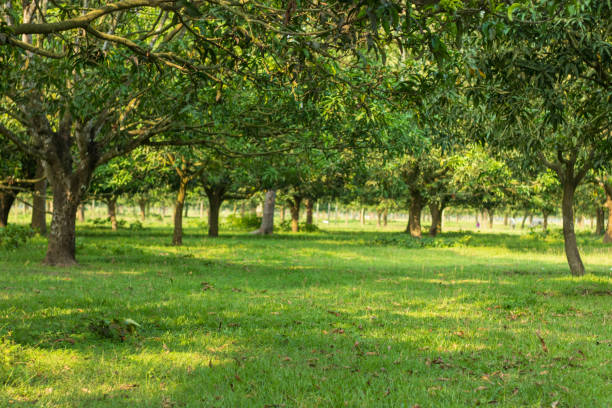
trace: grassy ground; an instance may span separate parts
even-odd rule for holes
[[[107,228],[82,225],[78,232],[78,268],[67,269],[43,267],[39,262],[44,256],[45,240],[38,237],[18,250],[0,252],[0,381],[0,406],[75,407],[418,407],[453,407],[482,405],[513,407],[612,407],[612,250],[585,233],[579,238],[589,275],[579,279],[568,276],[560,235],[481,233],[449,232],[436,241],[442,247],[406,248],[408,242],[397,232],[358,231],[358,225],[328,225],[328,232],[260,237],[236,233],[209,240],[190,218],[183,248],[169,247],[171,229],[147,223],[144,230],[113,233]],[[93,322],[115,318],[130,318],[143,325],[137,334],[123,341],[104,338],[87,328]],[[399,222],[388,230],[401,230]]]

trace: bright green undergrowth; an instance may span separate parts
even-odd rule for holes
[[[586,233],[578,238],[589,274],[581,278],[569,277],[558,231],[547,234],[450,232],[421,248],[399,232],[359,231],[354,227],[320,225],[324,231],[306,234],[282,233],[271,238],[235,233],[212,240],[188,219],[183,248],[168,247],[171,230],[156,223],[112,233],[106,226],[82,225],[78,231],[78,267],[66,269],[41,266],[46,240],[37,236],[16,249],[0,250],[0,406],[73,407],[414,407],[452,407],[484,405],[502,407],[608,407],[612,405],[612,249]],[[129,331],[124,321],[139,324]]]

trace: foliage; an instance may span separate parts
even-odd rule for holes
[[[5,227],[0,227],[0,249],[4,249],[7,250],[11,249],[15,249],[25,244],[35,235],[35,231],[29,226],[23,226],[10,224]]]
[[[257,228],[261,225],[261,218],[254,214],[246,214],[242,216],[233,214],[231,214],[226,217],[224,225],[230,230],[239,230],[243,231],[248,230],[253,230]]]

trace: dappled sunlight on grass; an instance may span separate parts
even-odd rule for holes
[[[211,240],[189,228],[182,248],[168,246],[170,230],[157,227],[136,232],[122,231],[113,236],[108,230],[81,228],[80,266],[68,270],[40,266],[45,244],[39,239],[24,248],[0,255],[0,330],[9,364],[0,367],[0,378],[6,385],[0,393],[0,405],[21,401],[41,406],[94,407],[171,406],[422,406],[473,406],[496,401],[495,406],[549,406],[557,400],[566,406],[609,406],[612,364],[603,365],[612,350],[610,248],[594,247],[583,257],[591,274],[581,278],[570,277],[562,253],[551,252],[518,234],[473,237],[474,246],[427,248],[410,248],[370,244],[382,232],[332,232],[261,237],[238,233]],[[122,341],[102,337],[88,328],[93,321],[128,317],[142,325],[137,334]]]

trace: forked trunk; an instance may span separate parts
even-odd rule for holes
[[[421,238],[421,216],[423,205],[422,197],[418,194],[414,194],[410,204],[409,211],[409,221],[408,226],[406,232],[409,232],[412,237]]]
[[[174,227],[172,243],[173,245],[178,246],[182,245],[183,231],[182,223],[183,215],[183,210],[185,201],[187,185],[186,181],[181,180],[175,204],[174,213]]]
[[[273,234],[274,224],[274,214],[275,206],[276,190],[267,190],[265,196],[263,207],[263,212],[261,224],[259,229],[253,232],[257,234],[268,235]]]
[[[306,224],[308,225],[312,225],[313,223],[313,215],[314,201],[309,198],[305,200],[306,214]]]
[[[574,201],[574,197],[576,186],[572,180],[565,180],[563,187],[562,208],[563,230],[565,249],[566,255],[570,269],[571,274],[575,276],[582,276],[586,272],[578,250],[576,237],[574,229],[574,211],[573,207]]]
[[[291,228],[292,232],[298,232],[299,230],[299,214],[301,201],[301,197],[293,196],[293,200],[289,200],[290,209],[291,217]]]
[[[111,227],[112,231],[117,231],[118,229],[116,210],[116,206],[117,198],[112,198],[107,201],[108,213],[109,219],[110,217]]]
[[[430,204],[429,206],[432,220],[429,232],[430,236],[434,237],[441,232],[442,226],[442,208],[438,208],[437,204]]]
[[[14,190],[0,190],[0,227],[6,227],[8,223],[8,217],[13,204],[17,195]]]
[[[44,235],[47,231],[46,220],[46,200],[47,180],[43,179],[34,184],[34,190],[33,194],[31,227],[35,230]],[[44,169],[40,163],[38,163],[35,177],[38,179],[44,177]]]

